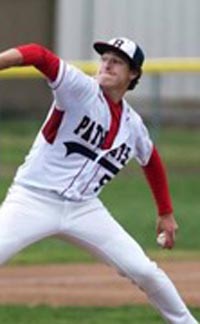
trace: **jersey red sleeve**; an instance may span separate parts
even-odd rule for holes
[[[147,165],[142,167],[142,168],[150,186],[152,192],[155,199],[159,215],[161,216],[164,215],[171,213],[173,210],[172,203],[169,191],[167,178],[165,169],[158,152],[156,148],[154,147],[149,161]]]
[[[18,51],[19,50],[23,57],[23,61],[22,65],[26,66],[31,65],[35,66],[38,70],[44,74],[47,78],[53,82],[56,78],[58,74],[60,60],[59,59],[55,54],[46,48],[38,44],[29,44],[25,45],[22,45],[17,47]]]

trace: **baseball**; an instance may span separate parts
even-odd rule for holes
[[[166,236],[165,232],[161,232],[157,237],[157,244],[161,246],[161,247],[165,247],[164,246],[166,242]]]

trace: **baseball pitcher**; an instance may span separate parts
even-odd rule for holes
[[[29,153],[18,170],[0,210],[0,263],[3,264],[19,251],[31,244],[43,238],[56,235],[71,241],[90,251],[123,274],[144,291],[152,304],[156,308],[167,323],[178,324],[193,324],[198,323],[188,309],[171,281],[155,262],[150,260],[135,240],[116,221],[99,199],[98,195],[106,184],[113,179],[124,166],[133,158],[137,160],[145,175],[153,195],[158,212],[157,221],[157,234],[165,232],[164,248],[171,249],[174,245],[177,225],[173,215],[173,209],[165,170],[159,154],[141,118],[124,99],[125,92],[135,88],[142,74],[144,55],[140,47],[134,42],[126,38],[120,37],[106,42],[96,42],[93,47],[100,55],[100,65],[96,78],[89,77],[73,66],[65,62],[43,46],[36,44],[29,44],[10,49],[0,54],[0,70],[14,66],[25,66],[32,65],[44,75],[53,94],[54,99],[46,119],[37,136]]]

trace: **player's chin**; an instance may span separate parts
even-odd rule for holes
[[[114,80],[112,78],[108,77],[101,77],[97,79],[99,80],[98,81],[101,87],[104,88],[113,88],[113,87],[115,84]]]

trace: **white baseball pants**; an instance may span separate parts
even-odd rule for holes
[[[31,244],[46,237],[58,235],[79,245],[85,248],[101,258],[107,263],[116,267],[119,272],[127,277],[133,282],[137,284],[147,295],[152,304],[161,314],[167,323],[178,324],[194,324],[198,323],[193,317],[180,297],[173,284],[164,272],[157,267],[156,263],[150,261],[136,241],[116,222],[101,202],[97,198],[84,202],[72,202],[56,197],[52,194],[39,190],[31,190],[17,185],[13,185],[0,209],[0,264],[4,263],[19,251]]]

